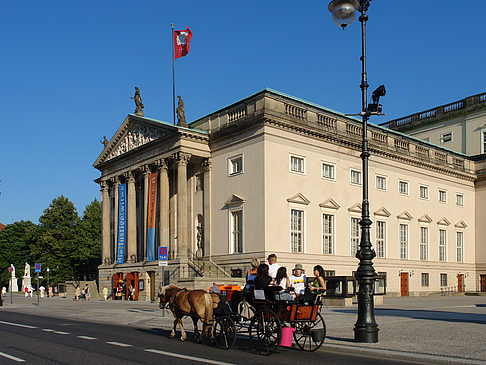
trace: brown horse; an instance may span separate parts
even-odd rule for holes
[[[173,330],[169,338],[175,337],[176,332],[176,324],[179,323],[181,334],[181,340],[185,341],[187,337],[183,327],[182,319],[187,316],[191,317],[193,321],[196,340],[200,341],[200,336],[197,325],[199,318],[203,324],[203,335],[213,336],[212,335],[213,303],[210,294],[203,290],[190,290],[183,288],[179,288],[174,285],[162,287],[159,295],[160,301],[159,306],[162,310],[167,304],[175,317]]]

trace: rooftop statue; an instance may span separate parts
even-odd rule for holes
[[[188,127],[185,117],[185,108],[184,103],[181,97],[179,96],[177,96],[178,100],[177,112],[178,126],[187,127]]]
[[[134,97],[130,98],[134,100],[136,106],[135,115],[142,116],[143,118],[144,114],[143,111],[144,105],[143,105],[141,97],[139,88],[137,87],[135,87],[135,93]]]
[[[103,138],[103,140],[100,140],[100,144],[101,142],[104,146],[105,148],[109,142],[106,137],[105,135]]]

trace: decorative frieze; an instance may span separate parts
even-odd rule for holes
[[[110,155],[108,159],[110,159],[125,153],[131,150],[141,146],[154,140],[162,137],[165,134],[159,130],[142,125],[136,123],[121,140],[116,148]]]

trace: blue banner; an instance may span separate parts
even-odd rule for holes
[[[119,204],[118,223],[118,235],[117,256],[117,264],[121,264],[124,263],[125,257],[126,228],[126,184],[124,183],[119,185],[119,199],[118,206]]]

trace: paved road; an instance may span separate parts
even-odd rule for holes
[[[240,338],[236,348],[227,351],[215,348],[209,345],[197,344],[189,340],[183,343],[178,340],[168,339],[169,331],[156,328],[145,329],[55,318],[22,314],[0,313],[0,363],[10,363],[23,362],[39,364],[152,364],[166,363],[189,364],[197,363],[208,364],[253,364],[257,362],[263,362],[267,364],[357,364],[404,364],[405,362],[395,361],[389,358],[375,358],[346,354],[342,351],[322,351],[314,353],[308,353],[292,349],[283,349],[271,356],[264,356],[252,352],[246,339]]]

